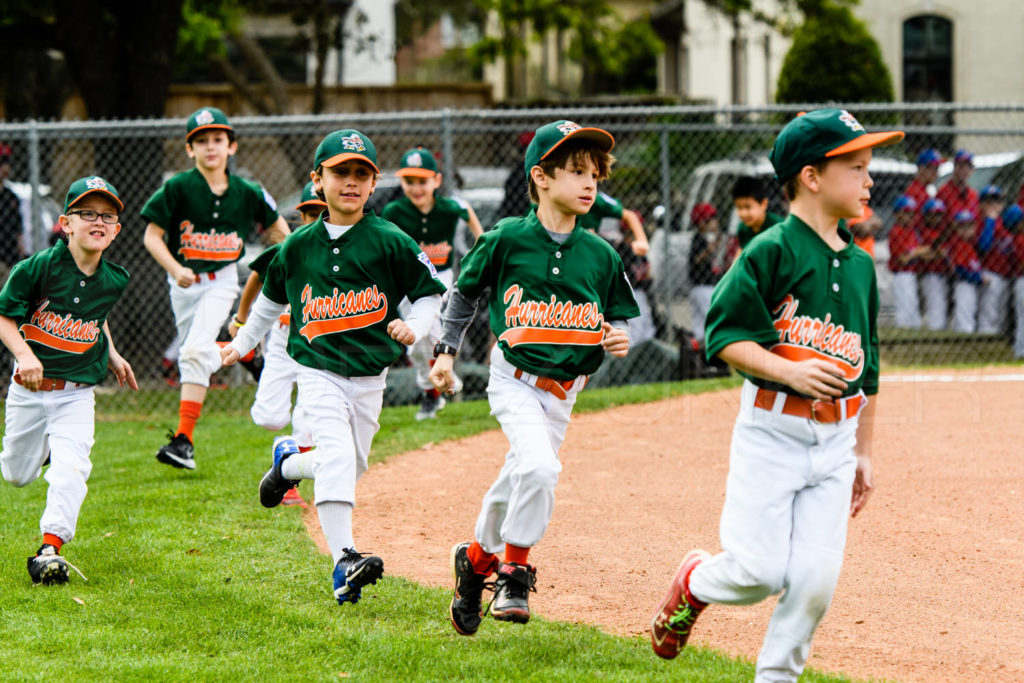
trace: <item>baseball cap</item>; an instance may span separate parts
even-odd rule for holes
[[[400,162],[400,169],[394,174],[400,177],[407,176],[429,178],[435,176],[438,171],[437,163],[432,153],[428,150],[422,147],[407,150],[403,155]]]
[[[10,147],[6,143],[0,142],[0,159],[4,160],[8,160],[12,155],[12,151]]]
[[[1019,224],[1024,218],[1024,210],[1019,206],[1015,204],[1012,204],[1005,209],[1002,215],[1002,220],[1005,228],[1011,228]]]
[[[786,125],[778,135],[769,157],[779,181],[784,182],[798,174],[804,166],[847,153],[864,149],[894,144],[905,138],[902,131],[891,131],[868,133],[860,123],[848,111],[836,108],[827,108],[800,114]]]
[[[701,223],[710,219],[717,215],[717,211],[713,205],[706,203],[698,203],[692,208],[690,217],[691,223]]]
[[[74,181],[69,188],[65,201],[63,212],[66,215],[70,207],[88,194],[97,193],[104,194],[115,203],[119,210],[123,210],[124,206],[114,186],[98,176],[89,176]]]
[[[954,164],[968,164],[973,166],[974,155],[967,150],[961,149],[956,152],[953,159]]]
[[[975,216],[974,212],[968,209],[964,209],[959,211],[955,214],[954,219],[957,222],[972,222],[975,220]]]
[[[943,163],[944,159],[938,151],[932,148],[930,148],[921,152],[918,156],[916,162],[918,166],[936,166]]]
[[[537,128],[534,136],[527,147],[524,165],[528,177],[532,168],[536,166],[562,143],[573,138],[591,141],[605,152],[609,152],[614,146],[614,139],[612,135],[602,129],[591,127],[583,127],[571,121],[565,120],[559,120]]]
[[[214,107],[204,107],[193,113],[189,118],[187,124],[186,141],[190,140],[192,136],[201,131],[212,129],[220,129],[234,132],[224,112],[219,109]]]
[[[315,153],[314,162],[314,168],[336,166],[346,161],[354,159],[363,161],[372,166],[375,172],[379,173],[376,148],[369,138],[355,129],[345,129],[329,133],[318,146]]]
[[[923,213],[945,213],[946,209],[946,206],[943,200],[936,198],[931,198],[924,203],[922,207]]]
[[[898,212],[901,211],[909,211],[913,212],[917,210],[917,203],[914,198],[908,195],[901,195],[896,201],[894,205],[894,210]]]
[[[983,188],[979,195],[979,199],[1003,199],[1003,193],[1000,187],[996,185],[990,184]]]
[[[327,204],[316,195],[312,181],[308,181],[304,187],[300,196],[300,202],[294,208],[299,211],[308,210],[314,210],[317,208],[326,208]]]

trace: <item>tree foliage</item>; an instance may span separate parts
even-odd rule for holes
[[[829,0],[804,0],[798,4],[805,5],[805,21],[795,31],[791,47],[784,60],[777,87],[777,101],[781,103],[826,102],[892,102],[894,96],[891,76],[881,54],[881,50],[863,22],[854,17],[848,0],[840,4]]]

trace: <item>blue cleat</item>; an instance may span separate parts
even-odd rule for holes
[[[346,547],[344,556],[338,561],[333,571],[334,595],[340,605],[347,603],[355,604],[361,596],[361,591],[364,586],[375,583],[383,576],[383,562],[381,558],[376,556],[368,556]]]
[[[299,448],[295,440],[289,436],[280,436],[275,438],[272,449],[272,466],[262,478],[259,487],[260,502],[264,507],[271,508],[278,506],[287,492],[299,483],[299,481],[288,480],[281,474],[281,466],[284,460],[293,455],[299,453]]]

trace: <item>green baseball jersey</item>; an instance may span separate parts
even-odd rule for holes
[[[332,240],[321,218],[291,234],[281,245],[267,268],[262,292],[272,301],[291,306],[288,354],[304,366],[330,371],[343,376],[371,376],[379,374],[399,357],[404,346],[391,338],[387,331],[388,324],[398,317],[398,303],[406,296],[411,301],[446,291],[430,261],[412,239],[393,224],[372,214],[368,214],[337,239]]]
[[[259,276],[261,282],[265,282],[266,278],[267,269],[279,250],[282,243],[272,245],[263,250],[260,254],[249,263],[249,268]]]
[[[614,218],[621,219],[623,215],[623,207],[620,201],[602,192],[598,192],[593,205],[588,213],[581,215],[578,220],[577,224],[588,230],[597,230],[604,218]]]
[[[823,358],[834,364],[849,385],[843,396],[856,395],[861,388],[868,396],[878,392],[879,350],[877,323],[879,300],[873,258],[853,244],[851,234],[840,226],[839,233],[848,245],[836,252],[811,228],[796,216],[791,215],[773,230],[764,232],[745,249],[715,288],[707,316],[706,331],[707,356],[711,358],[729,344],[747,340],[757,342],[772,352],[792,360]],[[778,390],[784,387],[759,378],[744,375],[758,386]]]
[[[381,217],[395,224],[416,241],[435,267],[440,271],[453,266],[453,243],[459,220],[468,220],[469,216],[467,206],[462,200],[436,196],[434,208],[425,215],[404,195],[398,199],[387,204],[382,211]]]
[[[244,253],[244,242],[256,224],[267,228],[278,219],[275,202],[257,183],[229,174],[227,191],[220,195],[215,195],[197,168],[175,175],[151,196],[142,209],[142,217],[149,223],[154,223],[166,232],[168,249],[177,261],[197,273],[212,272],[240,259]]]
[[[124,268],[102,259],[95,273],[87,276],[79,270],[67,245],[59,240],[55,245],[20,262],[14,267],[0,294],[0,314],[14,320],[21,334],[43,366],[43,376],[91,385],[100,383],[106,376],[108,357],[108,339],[102,328],[109,313],[126,288],[130,277]]]
[[[613,248],[598,236],[577,226],[563,245],[553,241],[533,211],[525,216],[504,219],[492,230],[481,235],[472,249],[463,259],[457,285],[460,292],[470,299],[477,299],[488,286],[490,326],[507,361],[524,371],[564,381],[595,372],[604,358],[602,322],[636,317],[640,314],[620,258]]]
[[[784,218],[769,211],[766,215],[765,220],[760,229],[756,231],[754,229],[742,222],[739,223],[737,231],[737,237],[741,248],[745,248],[754,237],[776,224],[784,221]]]

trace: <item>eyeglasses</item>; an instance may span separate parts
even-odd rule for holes
[[[116,224],[119,218],[118,214],[110,213],[100,213],[90,210],[74,210],[67,213],[70,215],[78,214],[85,222],[92,222],[97,220],[97,218],[101,219],[103,223],[110,224]]]

